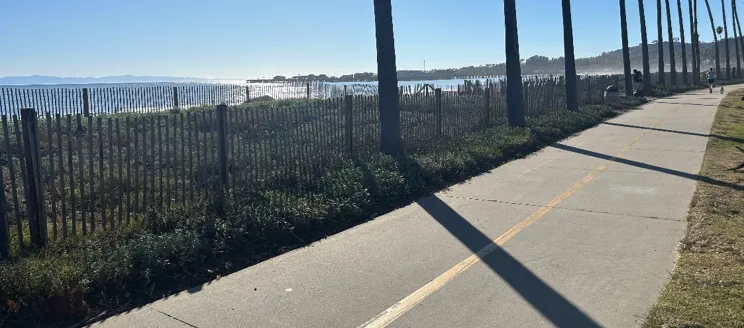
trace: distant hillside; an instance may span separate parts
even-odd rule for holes
[[[30,76],[0,77],[0,85],[80,84],[113,83],[154,83],[159,82],[174,83],[215,81],[210,79],[198,78],[163,76],[136,76],[128,75],[97,77],[66,77],[44,76]],[[399,79],[403,81],[416,81],[453,79],[482,76],[505,76],[505,63],[447,69],[419,70],[402,70],[398,72]],[[593,57],[576,59],[577,69],[580,74],[617,73],[623,71],[622,52],[621,48]],[[545,74],[563,74],[564,64],[563,58],[549,58],[544,56],[536,55],[523,60],[522,73],[526,75]],[[338,82],[369,81],[377,81],[376,73],[367,72],[363,73],[350,74],[337,77],[320,74],[316,75],[312,74],[292,77],[277,76],[272,80],[279,81],[304,81],[308,80]],[[713,42],[701,44],[702,63],[703,69],[715,66],[715,48]],[[633,68],[642,69],[642,60],[641,45],[630,47],[631,64]],[[658,67],[658,44],[649,44],[649,54],[652,71],[656,71]],[[675,52],[676,64],[680,72],[682,67],[681,50],[681,43],[675,42]],[[736,56],[734,39],[730,37],[729,42],[731,66],[736,67]],[[725,47],[723,41],[719,42],[721,66],[725,70]],[[669,71],[669,42],[663,43],[666,70]],[[691,66],[691,45],[687,43],[688,66]],[[744,54],[741,55],[744,63]]]
[[[596,57],[577,59],[577,69],[583,71],[590,71],[599,70],[603,67],[610,67],[617,71],[622,71],[622,49],[618,49],[613,51],[604,53]],[[701,66],[705,65],[715,67],[715,44],[712,42],[701,42]],[[635,68],[641,69],[642,65],[642,49],[640,44],[629,49],[631,61],[631,65]],[[649,44],[649,58],[652,72],[658,70],[658,43]],[[682,59],[681,55],[682,45],[678,42],[674,42],[675,54],[675,58],[677,69],[681,71],[682,63]],[[728,39],[731,66],[736,68],[736,52],[734,38]],[[725,49],[725,44],[723,40],[719,42],[720,59],[722,69],[726,68]],[[670,62],[669,43],[664,41],[663,45],[664,53],[664,60],[668,71]],[[686,45],[688,64],[691,68],[691,56],[692,48],[689,42]],[[744,62],[744,56],[741,61]]]
[[[462,78],[480,76],[500,76],[505,75],[505,63],[448,69],[418,70],[399,70],[398,75],[400,80],[407,81],[438,80]],[[622,72],[623,68],[622,50],[618,49],[593,57],[576,59],[577,69],[580,74],[611,73]],[[543,74],[562,74],[564,70],[564,58],[549,58],[544,56],[536,55],[523,60],[522,73],[526,75]],[[355,81],[376,81],[376,74],[368,72],[333,77],[322,74],[291,77],[277,76],[274,80],[315,80],[348,82]],[[701,45],[701,67],[714,67],[715,51],[714,42],[703,43]],[[640,44],[630,48],[631,67],[642,70],[642,52]],[[658,44],[649,44],[649,56],[652,73],[658,70]],[[675,42],[675,51],[676,65],[680,72],[682,67],[681,50],[681,43]],[[731,66],[736,67],[736,56],[734,39],[730,37],[729,42]],[[664,41],[663,45],[666,70],[669,71],[669,43]],[[725,70],[725,49],[723,41],[719,42],[721,66]],[[686,44],[688,63],[688,67],[691,67],[691,44]],[[741,61],[744,62],[744,54]]]

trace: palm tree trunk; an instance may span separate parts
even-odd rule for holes
[[[683,17],[682,6],[681,0],[677,0],[678,13],[680,33],[681,47],[682,63],[682,74],[683,84],[686,85],[688,84],[688,71],[687,60],[686,47],[684,27]]]
[[[650,71],[649,54],[647,32],[645,15],[644,2],[643,0],[638,0],[639,6],[640,23],[641,27],[642,50],[643,64],[644,86],[644,92],[649,92],[651,88],[651,80]]]
[[[670,76],[671,74],[670,81],[671,85],[677,85],[677,80],[676,61],[674,49],[674,41],[672,25],[672,20],[670,8],[670,4],[669,0],[665,0],[667,24],[668,38],[670,54]]]
[[[697,72],[698,81],[701,76],[701,63],[702,59],[701,56],[700,41],[699,32],[698,9],[698,0],[693,0],[695,16],[694,14],[695,43],[696,61]]]
[[[705,2],[709,16],[709,18],[714,38],[715,48],[715,57],[716,75],[720,78],[721,75],[720,70],[720,52],[716,30],[714,21],[711,9],[710,10],[709,0],[705,0]]]
[[[632,80],[630,62],[629,48],[628,41],[628,35],[626,13],[626,9],[625,0],[619,0],[620,7],[621,23],[622,45],[623,57],[623,61],[625,81],[625,92],[626,96],[632,96],[633,92]]]
[[[726,15],[725,4],[725,0],[721,0],[722,8],[722,12],[724,31],[724,47],[725,51],[726,69],[726,74],[727,80],[731,80],[731,67],[730,62],[729,41]]]
[[[696,33],[694,25],[695,23],[694,14],[692,0],[688,0],[688,9],[690,25],[691,45],[691,53],[692,73],[692,77],[693,85],[699,85],[699,68],[697,63],[696,44]]]
[[[564,29],[565,74],[566,88],[566,101],[567,109],[573,111],[578,111],[578,98],[577,81],[575,60],[573,34],[572,23],[571,4],[571,0],[562,0],[563,25]]]
[[[402,145],[400,123],[400,115],[397,74],[391,0],[374,0],[375,25],[378,69],[379,108],[380,124],[380,151],[389,154],[397,154],[402,152]]]
[[[736,78],[739,79],[741,78],[741,60],[739,48],[739,36],[737,32],[736,5],[735,0],[731,0],[731,9],[732,7],[731,15],[731,19],[733,26],[734,39],[735,43],[736,65]]]
[[[507,84],[507,95],[508,121],[511,126],[518,126],[520,127],[525,125],[525,113],[523,101],[523,97],[522,80],[520,62],[518,34],[518,29],[515,0],[504,0],[505,34],[506,62]]]
[[[738,16],[738,12],[736,8],[734,0],[732,0],[734,7],[733,13],[735,14],[735,22],[739,37],[739,44],[741,47],[743,57],[744,55],[744,36],[742,33],[742,31],[739,18]]]
[[[663,25],[662,20],[663,18],[662,13],[663,13],[662,9],[661,0],[657,0],[657,15],[658,45],[658,63],[659,67],[658,72],[659,73],[658,84],[665,85],[665,70],[663,48]]]

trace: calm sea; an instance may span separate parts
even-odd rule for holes
[[[164,110],[176,107],[186,108],[190,107],[223,103],[234,105],[259,97],[270,97],[274,99],[310,98],[317,99],[339,97],[345,94],[358,95],[368,95],[377,93],[377,82],[314,82],[309,84],[301,83],[240,83],[240,81],[230,81],[233,83],[113,83],[6,86],[0,86],[0,114],[17,114],[21,108],[34,108],[43,113],[63,114],[83,112],[84,102],[83,88],[87,89],[87,101],[89,112],[94,113],[127,112],[146,112]],[[399,84],[405,92],[417,92],[425,83],[445,90],[455,90],[464,83],[464,79],[452,79],[454,80],[400,81]],[[473,78],[482,82],[487,79]]]

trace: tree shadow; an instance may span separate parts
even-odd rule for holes
[[[435,195],[430,195],[415,202],[420,206],[442,226],[472,252],[479,255],[483,263],[499,276],[516,292],[548,320],[558,327],[602,327],[570,301],[564,297],[498,245],[488,236],[482,232]],[[426,176],[426,172],[421,168],[415,160],[405,155],[396,156],[398,167],[407,171],[406,177],[413,179],[420,179],[421,187],[427,189],[437,184],[436,180]],[[493,251],[484,255],[478,254],[485,247],[493,248]]]
[[[551,147],[584,155],[633,166],[672,175],[696,181],[699,181],[740,191],[744,190],[744,186],[731,183],[696,174],[692,174],[680,171],[645,163],[613,156],[588,150],[562,144],[557,143],[550,146]]]
[[[515,291],[544,317],[557,327],[602,327],[570,301],[555,290],[502,248],[494,243],[491,239],[435,195],[433,195],[416,202],[420,206],[451,234],[474,253],[479,255],[483,263],[499,276]],[[491,252],[484,255],[478,253],[485,247],[493,248]]]
[[[731,141],[739,143],[744,143],[744,139],[724,136],[713,134],[706,134],[690,132],[664,129],[648,127],[633,125],[609,122],[605,122],[601,124],[622,127],[634,128],[639,129],[650,130],[664,132],[680,134],[693,136],[708,137],[716,138],[717,139]]]

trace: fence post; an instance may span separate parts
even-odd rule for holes
[[[484,90],[485,108],[485,116],[484,123],[486,127],[490,125],[490,114],[491,110],[490,107],[491,92],[490,87],[487,86]]]
[[[345,95],[345,109],[346,131],[347,143],[349,155],[352,156],[354,155],[353,150],[353,95]]]
[[[0,189],[0,260],[5,260],[11,258],[10,249],[10,241],[9,228],[7,218],[6,204],[5,191]],[[4,179],[2,170],[0,168],[0,183],[4,184]]]
[[[44,189],[42,184],[40,146],[37,117],[35,109],[31,108],[25,108],[21,110],[22,121],[22,129],[24,148],[24,154],[26,159],[27,183],[28,190],[26,193],[30,235],[32,244],[40,247],[45,245],[48,237],[47,232],[47,226],[44,202]]]
[[[250,102],[250,87],[248,86],[244,87],[246,88],[246,103]]]
[[[174,86],[173,89],[173,108],[179,108],[178,93],[178,91],[177,87]]]
[[[226,124],[226,116],[227,104],[221,104],[217,106],[217,122],[218,144],[218,157],[220,181],[219,192],[223,192],[227,189],[228,177],[227,145]]]
[[[530,97],[529,93],[530,89],[530,85],[528,81],[524,81],[522,82],[523,86],[523,103],[525,114],[528,115],[530,114],[530,105],[531,105],[530,101]]]
[[[435,91],[436,114],[436,118],[437,132],[438,135],[442,135],[442,92],[441,88],[436,88]]]
[[[310,87],[310,83],[308,83],[310,82],[306,83],[306,93],[307,99],[310,99],[311,97]]]
[[[87,117],[88,116],[90,116],[89,101],[89,97],[88,88],[83,88],[82,91],[83,110],[83,114]]]

